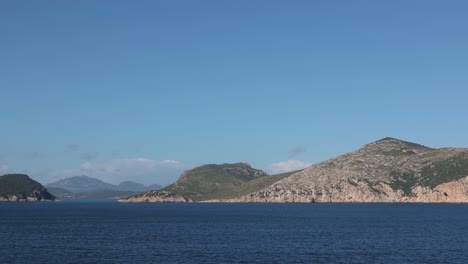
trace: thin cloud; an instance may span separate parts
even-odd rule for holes
[[[26,153],[24,156],[24,158],[29,159],[36,159],[41,158],[45,155],[43,155],[37,152],[33,152],[29,153]]]
[[[48,178],[47,182],[52,182],[56,180],[73,176],[84,175],[100,179],[106,182],[117,184],[123,181],[129,180],[146,184],[153,184],[155,183],[164,185],[173,183],[183,171],[193,168],[194,165],[174,160],[154,160],[146,158],[132,158],[128,159],[115,159],[103,162],[96,162],[86,161],[78,168],[52,172],[48,174]]]
[[[76,144],[71,144],[67,146],[66,151],[69,152],[74,152],[78,151],[78,145]]]
[[[306,151],[307,150],[303,147],[300,146],[296,147],[290,150],[289,153],[288,157],[291,158],[292,158]]]
[[[312,165],[312,162],[308,162],[297,160],[288,160],[286,161],[282,161],[275,163],[270,164],[265,170],[270,173],[272,174],[276,174],[293,171],[303,169],[308,167]]]
[[[0,171],[1,173],[5,172],[9,170],[9,167],[6,165],[0,165]]]
[[[84,152],[80,154],[80,159],[87,161],[90,161],[96,159],[98,157],[98,153],[94,153]]]

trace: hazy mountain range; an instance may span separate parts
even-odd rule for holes
[[[146,191],[159,189],[163,187],[157,184],[145,185],[130,181],[124,181],[117,185],[110,184],[98,179],[86,176],[76,176],[63,179],[57,181],[46,185],[47,189],[56,196],[62,198],[111,198],[124,196]]]

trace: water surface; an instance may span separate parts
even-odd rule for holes
[[[452,204],[145,204],[118,203],[111,201],[63,201],[39,203],[0,203],[0,263],[468,263],[468,205]]]

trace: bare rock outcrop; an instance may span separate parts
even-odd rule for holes
[[[155,190],[155,191],[146,192],[141,194],[131,196],[119,199],[118,201],[121,202],[158,202],[162,203],[167,202],[179,202],[184,203],[189,202],[193,202],[193,200],[189,198],[176,195],[170,192],[164,191]]]
[[[426,187],[417,186],[412,189],[410,195],[406,194],[401,190],[396,190],[386,183],[369,184],[369,182],[363,181],[355,181],[341,182],[334,186],[317,190],[303,190],[299,191],[282,189],[278,186],[269,190],[265,190],[233,199],[219,200],[211,200],[206,202],[246,202],[297,203],[332,202],[348,202],[367,203],[382,202],[386,203],[399,202],[440,203],[468,203],[468,176],[460,180],[448,183],[442,184],[433,189]]]

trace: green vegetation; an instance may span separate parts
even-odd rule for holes
[[[47,190],[52,194],[57,197],[60,197],[64,195],[72,193],[72,192],[69,191],[63,188],[55,187],[47,187]]]
[[[235,198],[249,194],[263,189],[293,174],[302,171],[300,170],[297,171],[289,172],[275,175],[260,177],[242,184],[232,189],[231,189],[210,195],[207,195],[203,197],[205,200],[214,199],[228,199]]]
[[[40,190],[43,186],[39,183],[31,179],[27,175],[19,174],[8,174],[6,175],[0,176],[0,196],[12,195],[23,194],[30,194],[35,190]]]
[[[421,172],[421,185],[433,188],[441,184],[449,182],[458,180],[468,175],[468,153],[461,153],[455,157],[448,159],[440,161],[434,162],[424,167]]]
[[[391,173],[391,174],[393,178],[393,181],[389,184],[392,189],[397,190],[402,190],[406,197],[407,196],[413,196],[412,189],[413,187],[417,185],[418,181],[418,178],[413,174],[415,173],[405,172],[397,172],[395,171]]]
[[[77,199],[105,199],[118,198],[127,196],[135,194],[135,192],[128,191],[112,190],[107,189],[105,190],[98,190],[80,193],[73,193],[63,194],[59,195],[60,198]]]
[[[381,191],[375,188],[374,186],[376,183],[374,182],[370,182],[368,179],[364,179],[364,180],[368,186],[371,190],[373,192],[377,194],[381,194]]]
[[[233,164],[226,164],[218,165],[212,164],[201,166],[185,172],[181,175],[177,182],[162,189],[163,191],[167,191],[181,196],[188,197],[195,200],[204,200],[214,194],[229,190],[241,185],[246,182],[253,180],[257,178],[267,176],[266,172],[252,168],[249,164],[243,163],[237,163]]]
[[[431,148],[427,147],[426,146],[411,142],[401,140],[389,137],[386,137],[382,139],[375,142],[377,143],[382,142],[398,142],[405,145],[406,147],[414,149],[425,150],[431,150]]]
[[[358,186],[358,183],[351,179],[348,179],[348,183],[355,187]]]
[[[387,156],[393,156],[397,157],[402,156],[407,156],[415,154],[416,153],[412,151],[408,151],[399,149],[394,149],[390,150],[382,150],[378,153]]]

